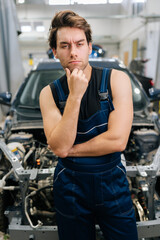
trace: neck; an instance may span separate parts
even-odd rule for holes
[[[89,63],[88,64],[84,70],[84,73],[86,77],[88,79],[88,83],[90,81],[91,77],[92,68]]]

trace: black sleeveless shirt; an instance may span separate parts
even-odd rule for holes
[[[93,67],[92,68],[91,78],[90,80],[86,91],[81,101],[80,111],[79,115],[79,119],[83,119],[81,120],[87,119],[99,110],[101,109],[99,100],[99,96],[98,92],[100,88],[101,81],[103,68]],[[66,75],[64,75],[60,78],[60,82],[63,89],[65,95],[68,95],[69,93],[68,85],[67,83],[67,79]],[[53,83],[54,82],[50,83],[50,87],[53,95],[53,97],[58,108],[60,108],[59,103],[58,95],[57,95],[55,87]],[[108,84],[108,88],[109,94],[111,97],[112,98],[110,85],[110,81],[111,69],[109,73]]]

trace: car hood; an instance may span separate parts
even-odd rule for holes
[[[13,131],[22,130],[37,129],[43,129],[43,121],[41,120],[27,120],[29,121],[25,120],[27,121],[13,121],[12,130]]]
[[[12,117],[12,129],[24,129],[39,128],[43,128],[42,116],[41,115],[40,109],[28,109],[14,108],[13,110],[13,107],[10,114]]]

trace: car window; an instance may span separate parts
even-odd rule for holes
[[[145,93],[138,83],[137,82],[134,75],[129,75],[131,82],[132,88],[133,104],[135,113],[137,111],[145,110],[143,109],[146,108],[148,104],[148,100],[146,95],[145,94]]]
[[[39,96],[40,92],[45,86],[64,75],[64,70],[62,69],[53,69],[55,70],[36,71],[31,73],[31,74],[22,92],[20,97],[19,104],[22,105],[34,107],[36,108],[39,107]]]

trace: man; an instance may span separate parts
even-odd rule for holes
[[[73,12],[68,10],[57,13],[52,21],[49,38],[49,42],[55,57],[59,59],[61,64],[65,70],[66,75],[55,81],[41,91],[40,98],[40,105],[43,118],[44,128],[48,144],[53,151],[59,158],[54,177],[54,197],[58,229],[59,237],[60,240],[95,240],[95,224],[99,224],[104,236],[108,240],[138,240],[137,236],[136,223],[125,170],[121,163],[120,152],[125,149],[131,129],[133,114],[131,85],[128,76],[124,73],[120,71],[91,67],[88,61],[89,56],[92,50],[90,26],[85,19]],[[112,94],[113,104],[110,96]]]

